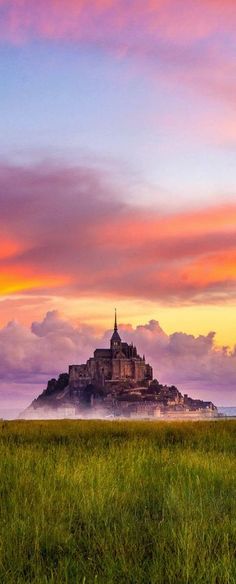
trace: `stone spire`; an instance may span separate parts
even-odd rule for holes
[[[121,339],[118,332],[117,319],[117,312],[115,308],[115,316],[114,327],[114,331],[111,338],[111,348],[116,348],[121,347]]]
[[[115,307],[115,315],[114,328],[114,332],[117,332],[118,331],[117,320],[117,311]]]

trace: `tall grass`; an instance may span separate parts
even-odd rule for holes
[[[160,584],[233,584],[236,580],[236,421],[170,423],[70,421],[48,422],[2,422],[0,426],[0,584]]]

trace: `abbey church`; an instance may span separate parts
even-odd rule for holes
[[[118,331],[116,312],[115,315],[114,330],[110,340],[110,348],[96,348],[93,355],[85,364],[69,365],[69,373],[61,373],[57,379],[53,378],[48,381],[47,387],[20,416],[29,419],[48,417],[103,418],[112,417],[149,419],[167,417],[213,417],[217,416],[217,409],[212,402],[204,402],[197,399],[193,399],[186,394],[182,395],[180,391],[173,385],[169,386],[160,384],[153,376],[152,367],[146,363],[144,356],[139,355],[135,346],[122,341]]]
[[[152,367],[145,362],[145,358],[138,355],[136,347],[125,342],[122,342],[118,331],[116,310],[115,313],[114,331],[110,340],[110,348],[98,349],[94,350],[94,356],[89,359],[85,364],[69,366],[69,385],[75,387],[81,388],[89,384],[94,384],[105,387],[113,386],[117,383],[129,380],[132,384],[147,385],[152,380],[153,376]]]

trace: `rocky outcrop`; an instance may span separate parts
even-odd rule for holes
[[[49,380],[46,388],[21,415],[22,418],[64,418],[113,417],[127,417],[152,418],[175,415],[179,417],[191,417],[195,414],[213,416],[217,415],[217,409],[212,402],[193,399],[187,395],[183,395],[175,386],[162,385],[156,380],[141,386],[133,381],[117,382],[111,382],[105,386],[91,383],[78,388],[77,384],[70,383],[68,373],[62,373],[58,378]]]

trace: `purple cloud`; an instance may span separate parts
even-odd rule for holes
[[[62,372],[67,371],[69,364],[85,362],[92,354],[94,349],[98,346],[108,346],[112,331],[106,331],[100,339],[93,329],[85,325],[74,326],[67,320],[61,317],[56,311],[48,312],[42,322],[33,322],[31,328],[25,327],[16,322],[11,322],[6,326],[0,329],[0,349],[1,355],[0,374],[1,378],[0,391],[1,395],[0,402],[2,408],[14,408],[16,402],[21,410],[35,397],[39,394],[46,385],[48,379],[55,376]],[[169,336],[164,332],[157,321],[153,320],[145,325],[140,325],[134,328],[130,325],[120,325],[120,332],[123,339],[129,342],[133,341],[141,354],[145,353],[147,360],[154,366],[154,374],[162,383],[173,384],[177,385],[182,392],[199,398],[212,400],[217,404],[234,404],[235,390],[236,351],[225,348],[217,348],[214,344],[214,332],[196,337],[178,331]]]
[[[236,276],[235,269],[236,247],[236,207],[232,204],[181,213],[165,214],[157,208],[141,208],[125,201],[125,189],[113,187],[107,174],[93,168],[60,166],[46,163],[40,166],[24,168],[0,165],[0,200],[1,208],[0,225],[2,236],[2,254],[0,262],[3,283],[2,288],[12,281],[12,293],[25,292],[32,295],[64,294],[74,296],[78,294],[135,297],[160,300],[165,303],[198,302],[214,302],[236,297]]]

